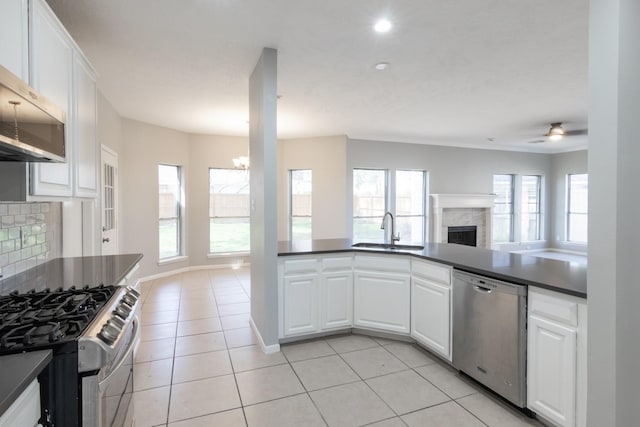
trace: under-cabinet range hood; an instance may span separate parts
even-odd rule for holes
[[[0,66],[0,161],[35,162],[65,162],[65,112],[25,83],[4,67]]]

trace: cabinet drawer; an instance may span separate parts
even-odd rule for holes
[[[341,257],[326,257],[322,259],[322,271],[350,270],[352,267],[352,256],[343,256]]]
[[[451,282],[451,268],[443,265],[422,261],[418,261],[412,260],[412,274],[436,281],[446,285],[450,286]]]
[[[366,256],[356,255],[354,262],[354,267],[357,268],[369,270],[386,271],[395,271],[409,274],[410,270],[410,261],[408,258],[399,256],[382,256],[378,257],[372,256]]]
[[[561,296],[550,295],[534,290],[530,287],[528,295],[529,314],[533,314],[557,321],[569,326],[578,327],[578,303],[565,299]]]
[[[317,258],[306,258],[304,259],[290,259],[284,261],[284,274],[297,273],[313,272],[317,271]]]

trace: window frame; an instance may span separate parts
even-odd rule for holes
[[[588,222],[588,173],[573,173],[571,174],[567,174],[566,179],[566,213],[565,217],[566,237],[566,242],[573,244],[582,245],[588,245],[588,227],[585,231],[587,238],[585,241],[571,239],[571,217],[577,215],[586,217]],[[572,186],[571,177],[575,176],[587,176],[587,210],[584,212],[577,212],[571,210],[571,200]]]
[[[507,241],[500,240],[496,240],[494,234],[496,227],[492,227],[492,242],[495,244],[504,244],[513,243],[515,240],[515,202],[516,174],[492,174],[492,189],[495,194],[495,180],[496,176],[509,176],[511,180],[510,187],[510,203],[501,203],[504,205],[509,205],[511,208],[508,213],[497,213],[495,207],[499,202],[494,201],[493,217],[492,220],[494,224],[497,216],[509,215],[510,224],[509,231],[509,237]]]
[[[351,224],[352,230],[351,234],[353,242],[372,240],[355,236],[355,225],[357,219],[374,219],[382,222],[382,215],[370,216],[359,216],[355,214],[355,208],[354,204],[355,194],[355,180],[354,178],[356,171],[376,171],[384,173],[384,201],[385,203],[383,215],[386,212],[392,212],[397,226],[399,218],[414,218],[419,216],[422,221],[422,241],[413,241],[409,243],[422,244],[426,244],[429,235],[428,224],[429,217],[428,206],[429,201],[428,182],[428,171],[423,169],[400,168],[396,169],[391,169],[360,167],[353,167],[351,173],[352,184],[351,187],[352,219]],[[396,185],[397,179],[396,175],[398,171],[415,172],[422,172],[422,215],[397,215],[397,189]],[[385,239],[390,234],[386,228],[381,235],[381,239]]]
[[[185,256],[185,243],[184,232],[185,228],[184,201],[185,196],[184,187],[184,167],[181,165],[166,163],[158,163],[158,196],[160,199],[160,168],[163,167],[175,168],[177,181],[176,208],[176,216],[168,217],[161,217],[160,208],[160,200],[158,200],[158,260],[160,263],[169,261],[180,258]],[[173,219],[176,223],[176,253],[169,256],[161,257],[160,230],[160,226],[161,220]]]
[[[229,255],[237,255],[250,253],[250,233],[249,236],[249,240],[247,243],[247,250],[244,249],[236,251],[225,250],[213,251],[211,237],[212,229],[212,220],[223,218],[236,219],[247,219],[250,228],[250,209],[247,216],[211,216],[210,205],[211,207],[211,199],[214,194],[216,194],[211,192],[212,183],[211,178],[211,170],[218,170],[231,171],[246,174],[247,176],[247,182],[249,185],[249,170],[240,170],[235,168],[215,167],[209,167],[208,170],[208,184],[209,191],[207,208],[208,212],[207,214],[209,225],[209,232],[208,257],[215,257]],[[250,201],[250,186],[248,196]]]
[[[541,240],[542,232],[542,175],[536,175],[528,174],[520,177],[520,220],[521,225],[520,236],[520,242],[533,242]],[[536,191],[536,211],[532,212],[526,211],[522,207],[530,204],[525,202],[524,186],[524,179],[528,177],[536,178],[536,182],[537,186]],[[525,214],[528,215],[535,215],[537,221],[536,238],[532,240],[525,238],[525,230],[522,223]]]
[[[422,232],[421,241],[412,241],[408,243],[426,244],[427,238],[428,233],[427,228],[428,221],[427,206],[428,193],[427,188],[427,171],[418,169],[397,169],[393,171],[394,185],[393,189],[394,193],[393,195],[394,199],[393,210],[394,217],[396,218],[396,224],[398,223],[398,219],[403,218],[414,218],[419,217],[422,221]],[[422,207],[421,205],[422,215],[403,215],[397,214],[397,203],[398,199],[397,184],[397,172],[420,172],[422,175]]]
[[[288,197],[288,237],[290,241],[297,240],[302,240],[295,238],[293,230],[293,223],[295,218],[308,218],[310,223],[310,234],[309,239],[313,239],[313,205],[311,208],[311,215],[298,215],[293,212],[294,208],[293,197],[294,197],[293,190],[293,175],[297,172],[309,172],[311,180],[311,204],[313,204],[313,169],[288,169],[288,182],[289,186]]]

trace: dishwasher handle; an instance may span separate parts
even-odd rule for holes
[[[473,287],[476,291],[484,293],[489,294],[493,292],[493,289],[477,285],[474,285]]]

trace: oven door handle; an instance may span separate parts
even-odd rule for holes
[[[141,331],[139,325],[139,318],[137,317],[132,321],[134,330],[133,335],[131,340],[127,349],[115,366],[111,368],[110,373],[103,379],[99,383],[99,388],[102,392],[103,385],[109,383],[112,378],[120,369],[127,360],[129,356],[134,350],[138,341],[139,341]]]

